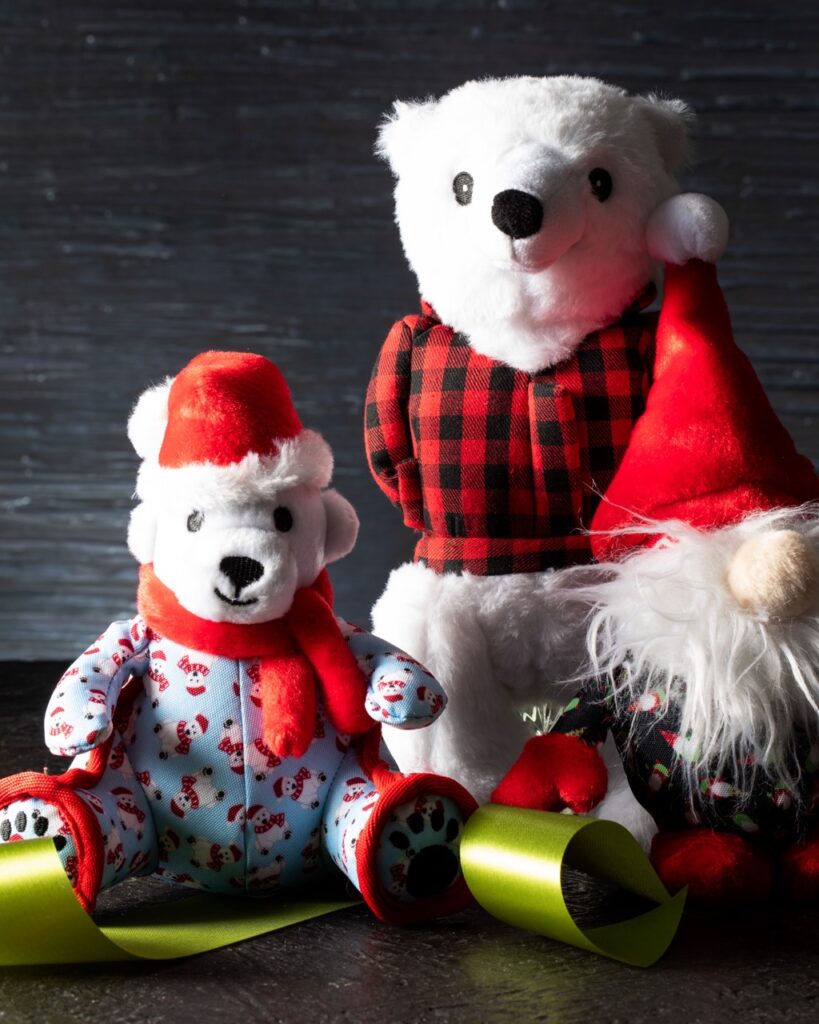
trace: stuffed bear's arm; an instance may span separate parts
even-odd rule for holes
[[[590,684],[578,693],[567,706],[548,734],[534,737],[528,741],[521,755],[491,796],[494,803],[552,811],[568,808],[576,813],[587,813],[601,801],[607,792],[607,769],[597,747],[605,740],[611,723],[612,705],[605,688],[599,684]]]
[[[405,525],[415,529],[423,529],[423,508],[419,467],[414,456],[407,411],[410,389],[412,342],[412,327],[407,318],[393,325],[376,361],[367,392],[365,406],[365,446],[369,467],[376,482],[389,499],[403,511]]]
[[[131,620],[114,622],[63,674],[49,702],[45,717],[45,739],[48,750],[60,756],[74,756],[101,745],[111,734],[113,727],[113,713],[123,683],[132,675],[142,675],[146,669],[149,635],[143,619],[138,616]]]
[[[421,665],[408,655],[377,637],[345,622],[338,620],[350,648],[368,683],[365,705],[368,715],[378,723],[404,729],[415,729],[430,725],[446,707],[446,696],[436,679]]]

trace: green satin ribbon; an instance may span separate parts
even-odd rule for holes
[[[671,898],[633,837],[622,826],[599,820],[490,805],[481,808],[469,819],[461,843],[461,861],[467,882],[478,902],[493,915],[511,924],[632,965],[649,966],[663,954],[675,934],[683,910],[685,890]],[[131,912],[119,922],[99,927],[77,901],[51,839],[0,844],[0,966],[174,959],[205,952],[352,906],[354,901],[327,901],[298,899],[250,900],[204,894]],[[564,871],[567,866],[606,880],[658,904],[653,910],[616,924],[587,928],[577,925],[564,896]]]
[[[477,901],[494,916],[510,924],[634,966],[649,966],[658,960],[670,944],[679,926],[687,890],[670,896],[634,837],[617,823],[597,819],[521,809],[489,804],[476,811],[467,823],[461,845],[461,865],[468,884]],[[567,904],[565,889],[566,868],[573,868],[658,904],[653,909],[618,923],[594,927],[580,927]]]
[[[207,895],[197,896],[134,911],[115,924],[99,927],[77,901],[51,839],[43,839],[0,845],[0,966],[176,959],[212,950],[355,905],[355,901],[255,900]]]

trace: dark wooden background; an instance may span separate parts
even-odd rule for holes
[[[372,360],[391,321],[414,308],[416,298],[392,222],[390,176],[371,154],[375,123],[394,98],[439,93],[475,75],[574,72],[598,75],[629,88],[681,96],[698,111],[697,160],[685,184],[716,196],[732,216],[733,239],[721,271],[738,334],[803,451],[818,458],[819,359],[816,251],[819,244],[819,9],[815,2],[590,0],[302,2],[298,0],[0,0],[0,658],[56,659],[52,665],[3,664],[2,773],[39,765],[39,715],[58,669],[113,618],[131,613],[135,567],[123,544],[136,462],[124,436],[127,412],[138,393],[208,346],[262,350],[283,366],[305,422],[323,431],[337,452],[337,485],[358,507],[363,525],[359,549],[334,572],[341,613],[363,621],[390,568],[407,556],[412,540],[368,477],[360,438],[362,396]],[[631,970],[502,926],[476,910],[437,926],[399,933],[356,910],[180,965],[0,972],[0,1020],[9,1022],[269,1020],[279,1021],[551,1021],[815,1022],[819,1003],[816,963],[819,931],[815,910],[785,911],[774,905],[736,915],[688,914],[669,957],[649,972]]]
[[[652,3],[635,0],[452,2],[313,3],[278,0],[1,0],[0,19],[0,657],[69,659],[110,621],[133,610],[135,566],[123,542],[136,463],[125,436],[126,414],[138,393],[207,347],[254,348],[278,360],[290,382],[304,421],[324,432],[338,456],[337,485],[357,506],[363,523],[359,548],[333,571],[341,614],[364,621],[390,569],[409,553],[413,539],[367,475],[361,438],[362,395],[373,358],[392,320],[415,308],[414,280],[405,266],[392,216],[390,172],[372,154],[374,126],[394,98],[439,93],[473,76],[573,72],[598,75],[634,90],[659,90],[687,100],[701,116],[694,132],[698,157],[685,183],[717,197],[732,216],[733,236],[721,273],[740,339],[804,452],[818,458],[817,244],[819,237],[818,7],[814,2],[720,2]]]

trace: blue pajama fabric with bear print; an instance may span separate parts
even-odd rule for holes
[[[389,919],[389,901],[410,902],[422,895],[426,881],[412,880],[412,860],[424,850],[427,866],[451,887],[461,880],[456,853],[464,814],[446,785],[435,786],[435,776],[416,776],[422,785],[379,791],[362,763],[359,746],[334,728],[319,701],[313,742],[302,757],[281,760],[263,739],[259,663],[194,652],[157,635],[139,618],[114,624],[63,675],[46,709],[46,743],[54,753],[75,758],[71,769],[87,770],[103,748],[107,760],[90,786],[75,785],[73,792],[96,818],[104,845],[101,889],[132,875],[155,873],[173,881],[213,892],[259,892],[305,882],[339,868],[358,888],[361,862],[374,867],[379,892],[373,910]],[[368,682],[366,709],[375,722],[411,728],[427,724],[443,710],[446,700],[437,682],[414,660],[375,637],[338,620],[345,638]],[[78,845],[66,809],[23,793],[0,811],[3,842],[53,834],[72,883],[78,881]],[[384,825],[361,841],[368,823],[378,805]]]

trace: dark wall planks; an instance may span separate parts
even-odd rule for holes
[[[658,89],[687,99],[701,116],[695,131],[699,161],[686,182],[717,197],[732,215],[733,241],[721,272],[740,337],[803,451],[818,458],[819,348],[816,335],[819,132],[816,62],[819,13],[812,3],[723,2],[657,6],[644,2],[454,2],[315,3],[214,0],[1,2],[0,17],[0,652],[3,657],[69,657],[111,619],[132,608],[134,567],[123,540],[136,462],[123,433],[127,411],[138,392],[207,346],[256,348],[277,358],[291,382],[304,421],[325,432],[338,454],[337,484],[361,511],[361,546],[335,573],[340,611],[362,620],[391,568],[409,553],[412,539],[367,476],[360,436],[362,394],[372,360],[390,322],[415,306],[414,288],[392,223],[389,174],[371,155],[374,125],[394,97],[439,92],[479,74],[580,72],[599,75],[636,90]]]

